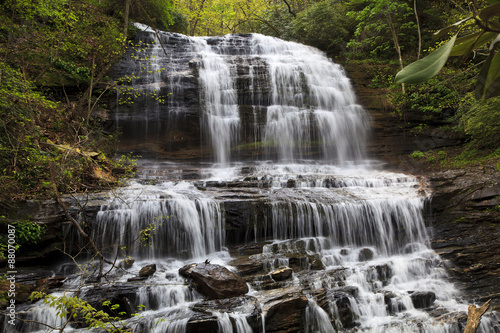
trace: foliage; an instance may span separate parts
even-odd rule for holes
[[[113,172],[119,165],[107,157],[114,154],[116,139],[115,133],[105,133],[101,128],[102,119],[92,114],[102,106],[101,97],[113,87],[106,81],[105,74],[120,57],[124,49],[121,16],[115,12],[108,13],[115,1],[80,0],[75,2],[39,0],[35,2],[23,0],[9,0],[2,3],[0,15],[0,118],[0,204],[5,205],[13,199],[48,195],[52,190],[52,180],[50,166],[54,164],[58,190],[65,192],[80,191],[116,183]]]
[[[402,51],[414,49],[412,47],[416,42],[416,28],[411,7],[404,1],[378,0],[374,1],[357,2],[355,6],[365,5],[361,10],[348,12],[347,15],[358,23],[354,34],[356,39],[351,40],[348,45],[358,56],[361,54],[390,59],[396,46],[395,43],[399,43]],[[405,41],[403,43],[398,41]]]
[[[421,151],[414,151],[411,155],[412,158],[417,159],[421,159],[425,157],[425,153],[424,153]]]
[[[498,20],[498,16],[500,16],[500,2],[491,0],[489,5],[479,8],[476,2],[469,4],[469,11],[468,16],[440,30],[433,35],[437,38],[447,36],[452,32],[456,31],[449,41],[440,47],[435,51],[426,57],[409,65],[396,75],[396,81],[399,83],[418,83],[427,81],[436,75],[442,68],[450,56],[459,56],[465,59],[473,53],[475,54],[479,51],[488,55],[478,78],[475,95],[477,99],[486,99],[500,95],[500,55],[497,50],[498,46],[500,27]]]
[[[201,1],[179,0],[175,0],[174,4],[177,8],[178,12],[186,18],[188,23],[187,33],[190,35],[223,35],[229,33],[246,32],[255,31],[256,22],[261,19],[261,12],[265,10],[268,6],[266,1],[262,0],[253,1],[239,0],[205,0]]]
[[[498,134],[500,131],[500,96],[483,101],[475,101],[469,98],[468,103],[464,103],[459,109],[458,115],[460,120],[460,124],[463,128],[465,133],[471,138],[472,142],[480,147],[494,148],[500,146],[500,138]]]
[[[406,86],[406,93],[396,92],[393,100],[398,109],[413,112],[425,112],[424,120],[432,121],[449,122],[453,121],[452,116],[461,104],[464,96],[473,88],[473,78],[477,71],[473,69],[466,71],[457,71],[452,68],[444,70],[437,76],[424,83],[417,85],[412,85]]]
[[[7,237],[9,226],[14,227],[15,233],[15,243],[16,251],[24,250],[25,246],[33,245],[39,242],[46,231],[46,227],[42,226],[35,222],[27,221],[12,221],[8,220],[5,216],[0,216],[0,228],[1,232],[0,239],[0,259],[5,259],[8,241]]]
[[[284,6],[280,6],[276,7],[272,7],[264,9],[260,14],[258,25],[258,32],[267,35],[285,39],[290,39],[293,37],[291,33],[292,31],[291,25],[293,24],[294,18]]]
[[[129,331],[121,321],[119,317],[114,317],[102,310],[97,310],[88,303],[76,296],[71,296],[65,295],[61,296],[57,296],[40,292],[33,292],[29,299],[32,301],[41,300],[45,304],[56,309],[58,318],[61,318],[62,324],[60,328],[52,327],[52,329],[59,329],[63,330],[70,320],[77,321],[91,329],[98,329],[99,331],[112,333],[125,332]],[[103,303],[103,307],[108,307],[112,310],[115,311],[119,310],[119,306],[115,304],[113,306],[109,301]]]
[[[333,1],[329,0],[316,3],[302,12],[298,13],[296,19],[294,19],[291,25],[291,33],[294,39],[302,43],[308,44],[323,50],[335,52],[338,55],[346,51],[346,46],[354,31],[354,26],[351,20],[348,19],[346,15],[347,11],[345,5],[338,1]]]

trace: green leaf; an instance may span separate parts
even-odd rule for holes
[[[455,45],[450,53],[450,56],[460,56],[466,54],[472,50],[472,49],[476,49],[484,45],[494,39],[498,34],[493,32],[489,32],[485,33],[483,31],[474,33],[461,37],[456,40]]]
[[[479,14],[479,18],[485,21],[487,21],[493,17],[499,15],[500,15],[500,3],[496,3],[494,4],[489,6],[483,9]]]
[[[483,98],[486,82],[486,80],[491,62],[492,59],[494,54],[491,52],[482,68],[478,77],[475,92],[475,96],[478,100]]]
[[[460,25],[473,18],[472,16],[471,16],[457,22],[451,25],[441,29],[433,34],[433,39],[437,39],[442,37],[446,35],[451,31],[455,29],[460,26]]]
[[[455,43],[457,36],[456,35],[434,52],[422,59],[412,63],[404,68],[396,74],[395,81],[396,84],[403,83],[419,83],[427,81],[436,75],[442,68],[444,66]]]
[[[481,71],[476,89],[476,98],[482,98],[486,99],[500,95],[500,52],[495,53],[491,52],[486,62]]]
[[[487,2],[490,4],[492,4],[500,2],[500,0],[488,0]]]

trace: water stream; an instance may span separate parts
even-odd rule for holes
[[[431,195],[426,188],[425,179],[381,170],[377,161],[369,160],[363,151],[369,133],[368,118],[360,105],[342,68],[313,48],[260,35],[231,35],[220,37],[190,37],[160,32],[161,41],[146,27],[138,25],[141,30],[136,37],[146,46],[138,51],[130,50],[119,65],[116,75],[133,75],[130,85],[124,85],[113,114],[116,124],[123,132],[121,151],[141,154],[136,177],[125,187],[94,200],[98,210],[92,223],[92,236],[110,259],[124,255],[136,259],[131,268],[112,275],[112,288],[131,288],[126,302],[141,315],[123,321],[134,332],[322,332],[460,332],[464,324],[457,319],[464,314],[468,305],[460,302],[460,293],[449,281],[442,261],[429,245],[429,233],[423,217],[424,205]],[[250,288],[248,295],[214,304],[189,286],[177,271],[184,265],[205,260],[228,267],[244,277]],[[39,303],[25,307],[25,317],[58,325],[54,311]],[[131,286],[127,280],[136,277],[141,267],[155,263],[156,274]],[[485,317],[478,332],[500,332],[500,328],[492,316]],[[37,326],[19,324],[14,331],[25,332],[50,331]],[[147,227],[154,231],[147,244],[140,244],[138,237]],[[292,268],[291,276],[282,280],[273,277],[273,271]],[[136,91],[133,104],[123,102],[127,89]],[[81,297],[93,294],[93,285],[85,285]],[[277,320],[288,308],[291,313],[288,322]],[[70,323],[64,331],[87,331]],[[293,306],[279,307],[282,302],[304,305],[296,311]],[[80,241],[69,232],[67,237],[74,245]],[[3,332],[13,332],[5,324]]]

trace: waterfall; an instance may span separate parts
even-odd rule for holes
[[[115,68],[114,77],[120,84],[118,102],[113,111],[115,122],[122,132],[120,151],[142,154],[136,176],[126,186],[109,193],[87,197],[85,226],[108,258],[132,257],[136,260],[132,267],[114,274],[108,292],[129,288],[117,297],[140,315],[122,321],[132,332],[233,332],[237,333],[286,331],[301,332],[459,332],[464,326],[459,320],[468,307],[460,301],[460,293],[448,280],[444,263],[429,246],[428,228],[423,217],[424,206],[430,195],[423,179],[415,176],[378,170],[365,154],[364,147],[368,134],[368,117],[356,97],[343,69],[314,48],[257,34],[231,35],[220,37],[193,37],[161,32],[157,35],[140,24],[134,45]],[[225,266],[244,277],[251,291],[245,296],[212,301],[193,289],[177,272],[183,265],[205,261]],[[58,325],[45,307],[28,305],[27,316]],[[479,332],[498,332],[497,314],[485,316]],[[153,263],[158,267],[153,276],[137,280],[140,268]],[[82,297],[92,294],[93,288],[86,287]],[[19,331],[34,332],[30,327],[21,326]],[[279,275],[280,269],[290,274]]]

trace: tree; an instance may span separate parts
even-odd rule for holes
[[[349,43],[350,48],[363,50],[368,49],[371,55],[376,56],[383,56],[390,58],[388,51],[391,49],[395,50],[401,68],[403,68],[403,50],[405,46],[413,44],[414,36],[416,33],[416,26],[411,18],[414,14],[412,9],[405,1],[379,0],[364,2],[364,6],[362,10],[348,12],[348,16],[353,18],[358,22],[355,33],[356,38]],[[405,41],[404,46],[400,41],[403,36]],[[357,2],[355,6],[360,6]]]
[[[268,6],[266,2],[262,0],[255,1],[239,0],[203,0],[199,1],[187,0],[175,0],[175,5],[178,9],[187,19],[189,26],[187,33],[190,35],[223,35],[229,33],[237,33],[255,31],[255,25],[262,13]]]
[[[451,55],[466,59],[475,54],[487,56],[477,80],[475,95],[477,99],[487,99],[493,97],[500,96],[500,55],[498,51],[500,39],[500,24],[498,20],[500,13],[500,0],[489,0],[487,6],[480,8],[477,1],[470,2],[468,16],[453,24],[438,31],[434,34],[434,38],[441,38],[455,32],[449,40],[435,51],[424,58],[409,65],[396,74],[396,83],[418,83],[427,81],[439,73]]]
[[[327,51],[335,52],[336,55],[346,51],[346,46],[352,35],[354,30],[354,26],[351,21],[346,16],[347,11],[343,3],[329,0],[317,3],[299,13],[291,25],[292,38],[302,43],[310,45],[321,49]]]

